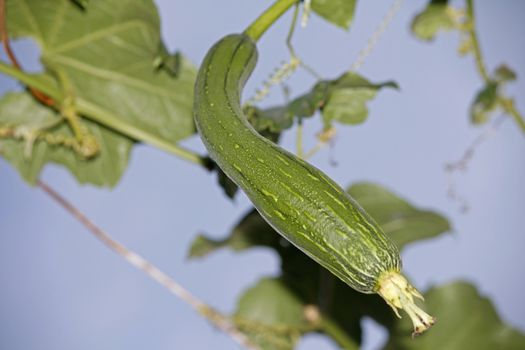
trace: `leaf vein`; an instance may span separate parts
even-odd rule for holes
[[[49,50],[49,54],[53,54],[60,53],[76,48],[80,46],[84,46],[91,42],[101,38],[106,38],[110,35],[114,34],[131,29],[135,27],[147,32],[149,28],[142,21],[136,20],[131,20],[126,22],[114,25],[100,29],[89,34],[81,37],[77,40],[70,41],[58,46],[51,50]],[[144,50],[140,50],[141,54]]]

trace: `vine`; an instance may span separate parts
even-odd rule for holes
[[[476,24],[473,0],[466,0],[467,8],[467,14],[468,20],[467,31],[469,35],[478,72],[486,84],[492,83],[492,79],[489,75],[482,55],[478,37],[476,30]],[[513,99],[500,94],[496,100],[499,105],[507,114],[511,116],[521,131],[521,132],[525,134],[525,120],[522,115],[517,109]]]
[[[90,167],[107,154],[112,153],[102,165],[108,167],[118,164],[125,168],[129,150],[138,142],[146,143],[204,169],[217,172],[220,184],[229,196],[233,197],[237,188],[209,157],[179,144],[181,140],[194,134],[196,130],[186,122],[186,132],[172,139],[162,130],[194,118],[187,103],[192,97],[195,68],[180,52],[169,53],[160,37],[160,28],[153,0],[135,1],[128,23],[116,23],[120,30],[131,22],[141,28],[142,39],[134,33],[114,34],[107,43],[109,61],[125,62],[130,47],[143,59],[131,62],[131,70],[108,69],[110,74],[133,75],[137,67],[147,67],[148,80],[142,77],[132,83],[157,87],[167,75],[171,81],[191,82],[183,89],[167,89],[173,108],[161,104],[166,111],[163,119],[150,110],[150,102],[159,97],[155,95],[137,108],[145,118],[129,119],[109,108],[95,99],[84,93],[83,86],[99,86],[96,79],[87,84],[78,84],[78,76],[63,61],[52,59],[54,47],[42,45],[43,74],[30,74],[21,67],[10,44],[10,37],[31,37],[42,44],[43,40],[25,26],[8,17],[13,15],[7,8],[19,5],[16,1],[0,0],[0,40],[9,60],[0,63],[0,72],[21,82],[26,90],[10,94],[33,102],[29,111],[48,113],[44,123],[31,124],[32,112],[20,118],[15,99],[0,102],[0,155],[18,169],[21,175],[59,205],[99,241],[189,306],[198,314],[242,347],[251,350],[292,350],[304,334],[323,333],[344,349],[359,350],[362,335],[361,322],[365,316],[371,318],[389,332],[388,348],[417,349],[422,343],[417,340],[407,342],[408,327],[375,299],[355,292],[276,233],[255,210],[245,214],[224,239],[197,236],[189,253],[190,258],[202,257],[220,248],[240,251],[255,247],[270,249],[279,257],[281,269],[275,274],[265,277],[240,296],[233,314],[224,313],[198,298],[151,262],[112,238],[55,189],[40,179],[38,171],[35,184],[24,177],[24,168],[58,161],[53,157],[36,160],[44,148],[49,153],[65,148],[68,157],[96,174],[86,180],[75,174],[81,182],[112,186],[120,179],[120,172],[114,182],[93,180],[101,168]],[[344,74],[332,80],[325,80],[297,54],[292,41],[298,26],[306,26],[312,17],[318,15],[340,28],[348,29],[353,17],[355,1],[277,0],[243,31],[256,42],[286,13],[294,8],[285,42],[289,57],[272,72],[246,104],[249,120],[257,132],[276,143],[284,132],[296,126],[295,146],[298,157],[306,161],[327,146],[333,146],[337,131],[336,123],[351,125],[363,123],[368,115],[368,103],[382,87],[398,88],[394,82],[373,83],[358,73],[403,5],[403,0],[393,0],[386,13]],[[424,337],[428,349],[444,349],[451,344],[439,335],[457,332],[461,337],[455,345],[467,349],[469,344],[462,341],[475,338],[493,348],[505,348],[510,343],[521,349],[525,342],[521,333],[500,320],[494,307],[468,282],[456,282],[430,288],[424,294],[432,313],[438,315],[440,330]],[[449,195],[459,202],[463,211],[468,209],[468,202],[458,194],[452,174],[466,170],[481,144],[491,137],[510,116],[525,134],[525,121],[513,98],[501,92],[502,83],[516,79],[511,70],[501,66],[493,73],[487,69],[478,38],[473,0],[466,0],[466,10],[455,10],[443,1],[430,1],[430,27],[446,16],[446,28],[460,32],[463,37],[460,52],[473,54],[477,71],[486,86],[497,97],[481,106],[482,111],[494,112],[494,106],[502,110],[470,144],[458,160],[446,165],[446,172],[450,176]],[[410,243],[438,236],[452,229],[449,221],[441,214],[415,206],[402,196],[380,185],[360,182],[345,189],[374,219],[400,250]],[[300,69],[306,70],[316,81],[304,95],[290,98],[288,79]],[[315,116],[321,118],[323,125],[313,148],[304,150],[304,119]],[[64,14],[80,10],[94,16],[102,14],[100,2],[71,0],[74,6],[67,0],[62,0]],[[255,107],[276,87],[282,87],[284,98],[283,106],[264,108]],[[139,93],[127,91],[116,98],[120,104],[135,103]],[[42,23],[64,30],[53,16],[55,8],[50,7]],[[83,23],[71,30],[84,46],[86,33],[76,29],[92,27]],[[28,6],[38,7],[53,0],[27,0]],[[89,67],[92,73],[107,61],[95,59]],[[118,140],[115,145],[107,143],[103,132]],[[101,46],[87,46],[86,52],[101,52]],[[474,320],[470,316],[474,313],[482,316]],[[114,90],[125,89],[116,83]],[[439,11],[446,4],[446,12]]]
[[[516,107],[513,99],[504,95],[498,88],[501,83],[495,80],[495,77],[491,77],[486,66],[476,28],[476,22],[474,4],[474,0],[466,0],[466,9],[465,13],[447,7],[447,11],[453,19],[456,28],[462,32],[466,37],[458,50],[463,54],[470,52],[473,53],[476,69],[481,78],[488,88],[490,85],[495,87],[494,91],[495,97],[490,103],[495,105],[493,106],[489,105],[484,108],[493,109],[497,103],[503,112],[512,117],[514,121],[525,135],[525,120],[520,112]],[[462,172],[466,171],[475,154],[477,149],[497,131],[504,120],[502,116],[498,116],[494,121],[487,129],[475,138],[463,153],[463,156],[457,161],[446,164],[445,169],[449,176],[449,182],[447,191],[449,198],[459,203],[461,213],[466,213],[469,209],[469,204],[466,198],[465,198],[458,193],[454,174],[458,172]],[[508,69],[504,66],[500,66],[498,69]],[[477,97],[482,95],[482,91]]]

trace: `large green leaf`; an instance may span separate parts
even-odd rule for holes
[[[423,11],[414,18],[411,25],[413,33],[421,40],[429,41],[433,40],[439,31],[453,30],[456,26],[455,18],[454,16],[455,10],[448,5],[448,0],[432,0]]]
[[[5,94],[0,100],[0,128],[9,128],[16,131],[19,137],[0,138],[0,155],[12,164],[26,181],[35,183],[44,165],[49,162],[58,163],[70,170],[80,183],[91,183],[96,185],[113,186],[121,176],[127,165],[132,141],[97,124],[89,121],[83,121],[89,133],[93,135],[101,148],[99,154],[91,159],[85,159],[71,148],[59,146],[52,146],[40,136],[31,143],[31,136],[41,131],[54,138],[72,138],[73,134],[71,130],[56,112],[38,103],[26,92]]]
[[[359,183],[353,185],[348,189],[348,193],[375,219],[385,232],[396,244],[400,248],[409,243],[433,237],[450,230],[450,224],[446,218],[432,211],[418,209],[408,202],[384,187],[370,183]]]
[[[452,350],[520,350],[525,349],[525,335],[510,327],[501,320],[489,299],[480,295],[473,285],[461,281],[430,289],[425,295],[425,304],[430,313],[437,316],[436,325],[429,331],[415,339],[408,338],[406,334],[410,332],[412,326],[408,320],[402,319],[397,321],[391,332],[390,338],[385,348],[390,350],[439,350],[443,349]]]
[[[302,302],[280,279],[272,278],[264,278],[254,286],[245,291],[238,301],[237,309],[234,315],[234,318],[239,329],[249,336],[251,340],[264,350],[291,350],[303,332],[302,329],[306,324],[304,317],[304,307]]]
[[[51,72],[60,72],[67,77],[77,98],[85,104],[89,104],[96,115],[87,116],[99,121],[110,118],[119,122],[121,132],[128,126],[168,142],[175,142],[190,135],[195,131],[191,112],[193,85],[196,73],[194,67],[183,59],[176,78],[164,69],[156,69],[155,62],[164,53],[160,35],[159,19],[154,3],[150,0],[93,1],[84,10],[69,0],[8,0],[7,6],[9,34],[15,37],[31,37],[37,41],[42,51],[42,61]]]
[[[330,22],[344,29],[348,29],[353,19],[356,4],[356,0],[312,0],[312,10],[325,19]]]
[[[493,74],[493,78],[496,82],[501,83],[505,83],[514,81],[517,79],[517,75],[515,71],[511,68],[504,64],[500,64],[495,70]]]

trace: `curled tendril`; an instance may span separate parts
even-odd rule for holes
[[[297,69],[301,65],[301,61],[297,56],[292,56],[290,61],[286,61],[281,64],[281,66],[277,67],[267,80],[263,82],[262,88],[258,89],[253,97],[250,98],[245,104],[250,106],[262,101],[262,100],[268,96],[272,87],[281,84],[289,78]]]
[[[80,138],[51,132],[38,128],[31,127],[27,125],[13,126],[5,125],[0,127],[0,139],[12,139],[24,141],[24,150],[23,154],[25,159],[31,159],[33,148],[38,141],[44,142],[51,146],[61,146],[72,150],[84,159],[90,159],[96,156],[100,151],[100,146],[98,141],[94,135],[90,134],[83,134]]]

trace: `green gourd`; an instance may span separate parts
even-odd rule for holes
[[[235,34],[224,37],[210,49],[200,68],[195,87],[194,113],[195,121],[201,137],[211,157],[218,165],[247,195],[264,219],[279,233],[306,254],[353,288],[364,293],[379,293],[399,316],[397,309],[404,309],[414,322],[414,334],[421,333],[434,323],[434,319],[416,306],[412,296],[423,297],[400,273],[401,263],[398,249],[377,224],[342,188],[321,171],[258,134],[248,122],[242,111],[240,100],[242,90],[256,63],[258,50],[252,39],[244,34]]]

